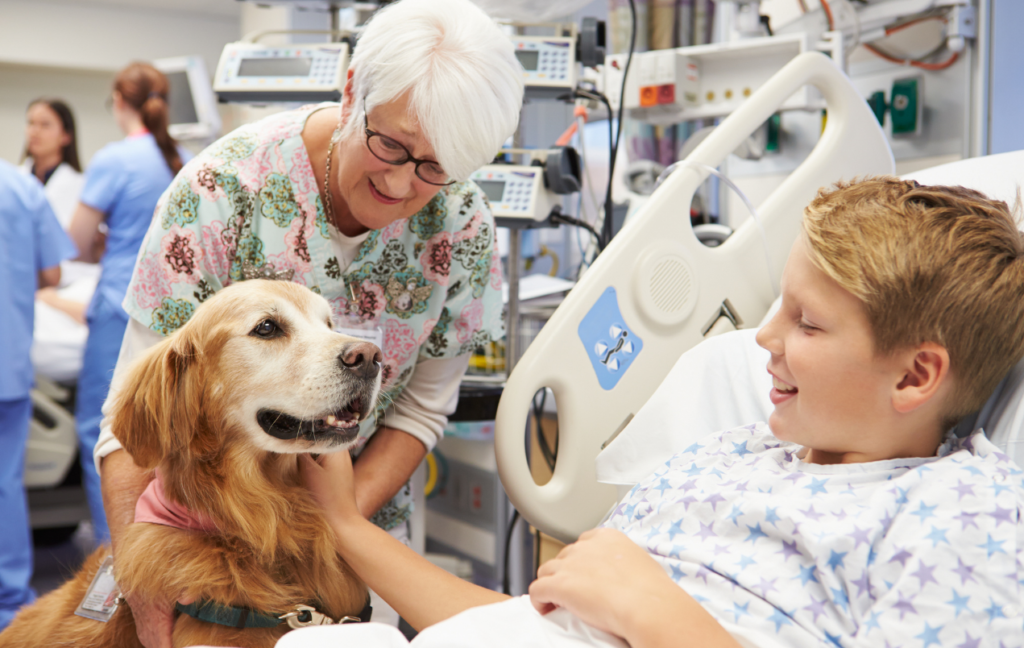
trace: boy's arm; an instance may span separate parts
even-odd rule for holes
[[[656,648],[678,646],[684,637],[687,645],[738,648],[739,644],[701,605],[672,580],[649,554],[618,530],[602,528],[584,532],[577,542],[564,548],[556,558],[544,564],[538,572],[538,578],[530,586],[531,602],[542,615],[558,607],[565,608],[590,625],[622,638],[633,648]]]
[[[299,468],[303,481],[324,510],[327,519],[335,534],[338,551],[363,581],[394,608],[410,625],[418,631],[473,607],[504,601],[508,596],[467,582],[437,567],[361,515],[355,501],[353,485],[353,473],[350,455],[345,451],[323,455],[314,461],[310,455],[300,455]]]

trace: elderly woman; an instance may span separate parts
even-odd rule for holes
[[[401,0],[376,13],[355,48],[341,105],[326,103],[276,115],[230,133],[188,163],[162,198],[138,259],[124,305],[131,316],[108,405],[120,387],[119,377],[129,360],[181,326],[204,300],[225,285],[256,276],[301,282],[331,301],[338,330],[376,341],[383,351],[383,393],[376,414],[360,424],[361,451],[355,464],[359,510],[396,536],[404,534],[411,511],[410,475],[439,437],[457,401],[458,387],[474,348],[502,334],[501,275],[492,215],[481,191],[466,178],[492,158],[517,125],[523,94],[521,71],[509,40],[481,10],[467,0]],[[121,528],[131,521],[138,496],[149,481],[115,442],[107,421],[95,454],[102,471],[105,501],[115,553]],[[144,644],[150,647],[169,645],[170,609],[130,599]]]

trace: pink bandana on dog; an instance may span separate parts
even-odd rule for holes
[[[135,511],[134,522],[141,522],[159,524],[176,528],[207,533],[215,531],[216,527],[212,522],[204,516],[194,514],[184,507],[177,503],[172,501],[165,496],[159,471],[157,471],[155,477],[149,484],[138,500]]]

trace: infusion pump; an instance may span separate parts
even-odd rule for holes
[[[502,164],[486,165],[469,176],[486,195],[494,216],[499,219],[513,219],[525,221],[543,221],[548,217],[554,205],[562,203],[560,198],[544,187],[544,167]]]
[[[523,77],[527,98],[556,98],[572,91],[576,82],[576,37],[554,37],[514,36],[513,41],[516,57],[523,68]]]
[[[285,46],[269,46],[247,42],[237,42],[226,45],[223,50],[214,79],[213,87],[221,102],[242,102],[265,103],[335,101],[340,99],[345,82],[349,58],[349,47],[347,43],[297,44]]]

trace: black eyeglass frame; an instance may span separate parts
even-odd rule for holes
[[[396,166],[401,166],[410,162],[416,163],[414,172],[419,179],[428,184],[442,187],[449,186],[458,182],[454,179],[444,183],[439,183],[428,180],[420,174],[420,167],[424,164],[432,164],[437,165],[437,161],[420,159],[413,157],[406,147],[399,142],[390,137],[372,130],[368,126],[368,117],[364,112],[364,129],[366,137],[366,145],[369,151],[378,159],[388,164]],[[370,145],[370,139],[373,137],[378,137],[399,147],[405,154],[405,158],[400,161],[392,161],[383,158],[375,152]]]

